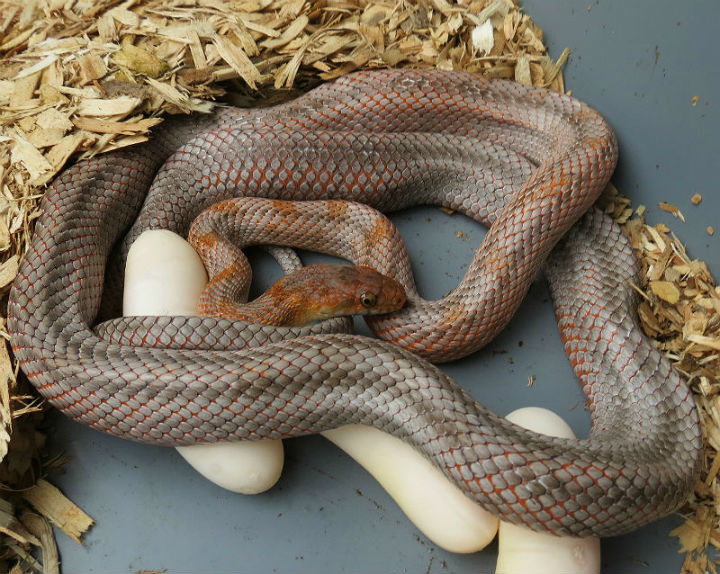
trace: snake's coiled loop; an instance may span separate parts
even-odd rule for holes
[[[211,116],[168,122],[147,145],[78,163],[62,174],[47,193],[32,243],[10,295],[9,320],[13,349],[25,373],[51,403],[76,420],[121,437],[154,444],[175,445],[207,441],[289,437],[313,433],[351,423],[369,424],[402,438],[425,454],[471,497],[507,520],[558,533],[605,536],[625,532],[673,511],[687,499],[699,467],[701,440],[695,404],[683,380],[644,338],[633,317],[634,299],[627,284],[637,274],[633,254],[617,227],[599,211],[588,210],[614,170],[617,146],[611,131],[595,111],[565,95],[460,73],[409,70],[364,72],[341,78],[287,104],[261,110],[221,109]],[[352,335],[323,333],[325,325],[282,333],[215,319],[185,318],[122,318],[105,323],[102,338],[94,328],[101,302],[106,268],[120,270],[128,245],[143,229],[161,227],[185,233],[197,212],[219,200],[239,194],[292,199],[347,198],[387,211],[427,202],[460,211],[491,226],[462,283],[437,303],[416,298],[406,310],[375,322],[382,341]],[[421,356],[438,362],[477,351],[507,323],[543,262],[568,230],[547,267],[565,346],[588,395],[594,428],[586,440],[551,439],[519,428],[487,410]],[[109,272],[104,309],[111,309],[122,274]]]

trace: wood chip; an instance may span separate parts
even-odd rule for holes
[[[532,78],[530,68],[530,63],[529,59],[525,56],[520,56],[516,64],[515,71],[515,80],[519,83],[527,85],[532,85]]]
[[[665,202],[659,202],[658,205],[662,210],[667,212],[678,218],[684,223],[685,219],[678,207],[669,203]]]
[[[19,258],[16,254],[12,256],[0,265],[0,290],[1,290],[8,286],[15,278],[18,272]]]
[[[15,516],[16,513],[13,504],[6,500],[0,499],[0,532],[11,537],[19,543],[23,545],[34,544],[39,545],[39,540],[30,532],[26,528]]]
[[[130,135],[138,133],[145,133],[152,127],[162,122],[162,118],[147,118],[134,121],[116,121],[87,117],[74,117],[71,121],[74,126],[80,129],[92,132]]]
[[[309,22],[309,18],[305,15],[301,15],[290,24],[279,36],[265,40],[262,44],[263,48],[273,50],[285,46],[298,37],[306,28]]]
[[[230,66],[247,84],[252,89],[257,89],[257,83],[261,80],[262,76],[243,49],[235,44],[226,37],[215,34],[213,37],[213,43],[220,55]]]
[[[40,113],[37,117],[36,120],[38,126],[44,129],[59,129],[65,132],[66,131],[72,128],[72,124],[67,115],[54,108],[49,108]]]
[[[181,92],[178,88],[163,82],[158,81],[151,78],[147,78],[146,82],[150,86],[160,95],[163,100],[175,106],[183,112],[188,113],[195,111],[206,113],[210,111],[213,107],[213,103],[199,100],[190,96],[186,93]]]
[[[677,303],[680,297],[680,293],[677,287],[672,283],[668,281],[650,281],[649,286],[652,292],[663,300],[673,304]]]
[[[49,150],[46,156],[53,166],[53,172],[58,172],[65,164],[72,154],[76,152],[85,140],[86,136],[83,132],[74,132],[64,137],[55,145]],[[49,171],[40,181],[43,183],[49,181],[51,174]]]
[[[90,527],[95,521],[63,495],[61,491],[42,478],[34,486],[23,493],[23,497],[42,515],[49,519],[52,523],[56,525],[66,534],[80,544],[80,538]]]
[[[100,55],[93,53],[89,53],[78,56],[78,62],[80,70],[81,80],[81,84],[85,84],[95,80],[103,78],[109,71],[103,59]]]
[[[41,71],[36,71],[35,73],[15,78],[9,104],[10,108],[14,110],[23,109],[30,109],[36,105],[35,97],[35,91],[40,80],[41,76]]]
[[[17,162],[23,166],[29,175],[30,180],[34,182],[41,180],[42,178],[53,171],[52,165],[38,149],[28,141],[15,133],[15,143],[12,148],[11,153],[11,161]]]
[[[77,114],[81,116],[124,116],[132,112],[140,104],[141,100],[137,97],[123,96],[111,99],[93,98],[86,98],[82,99],[77,108]]]
[[[42,554],[43,573],[60,573],[60,563],[58,549],[56,544],[52,527],[48,521],[43,517],[34,513],[26,511],[22,515],[21,519],[23,524],[27,529],[37,540],[36,545],[40,547]]]
[[[696,334],[691,334],[687,336],[687,340],[691,342],[696,343],[701,346],[709,349],[720,350],[720,338]]]
[[[687,521],[680,526],[671,531],[671,535],[678,537],[681,545],[681,551],[687,553],[696,551],[706,546],[709,538],[709,530],[704,522],[694,519]]]

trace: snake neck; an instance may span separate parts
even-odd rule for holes
[[[302,326],[310,322],[302,318],[302,302],[300,296],[296,294],[290,295],[280,295],[274,292],[268,291],[252,301],[245,303],[239,303],[225,302],[217,304],[212,310],[201,310],[201,314],[244,321],[250,323],[256,323],[275,326]]]

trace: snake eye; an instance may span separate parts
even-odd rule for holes
[[[361,304],[366,308],[371,308],[375,306],[377,302],[377,296],[373,293],[361,293],[360,298]]]

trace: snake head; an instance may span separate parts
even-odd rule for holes
[[[295,309],[288,324],[295,326],[304,325],[314,321],[337,316],[383,314],[400,309],[406,302],[405,290],[395,279],[385,276],[370,267],[328,264],[318,264],[305,267],[280,279],[268,291],[274,291],[274,299]]]

